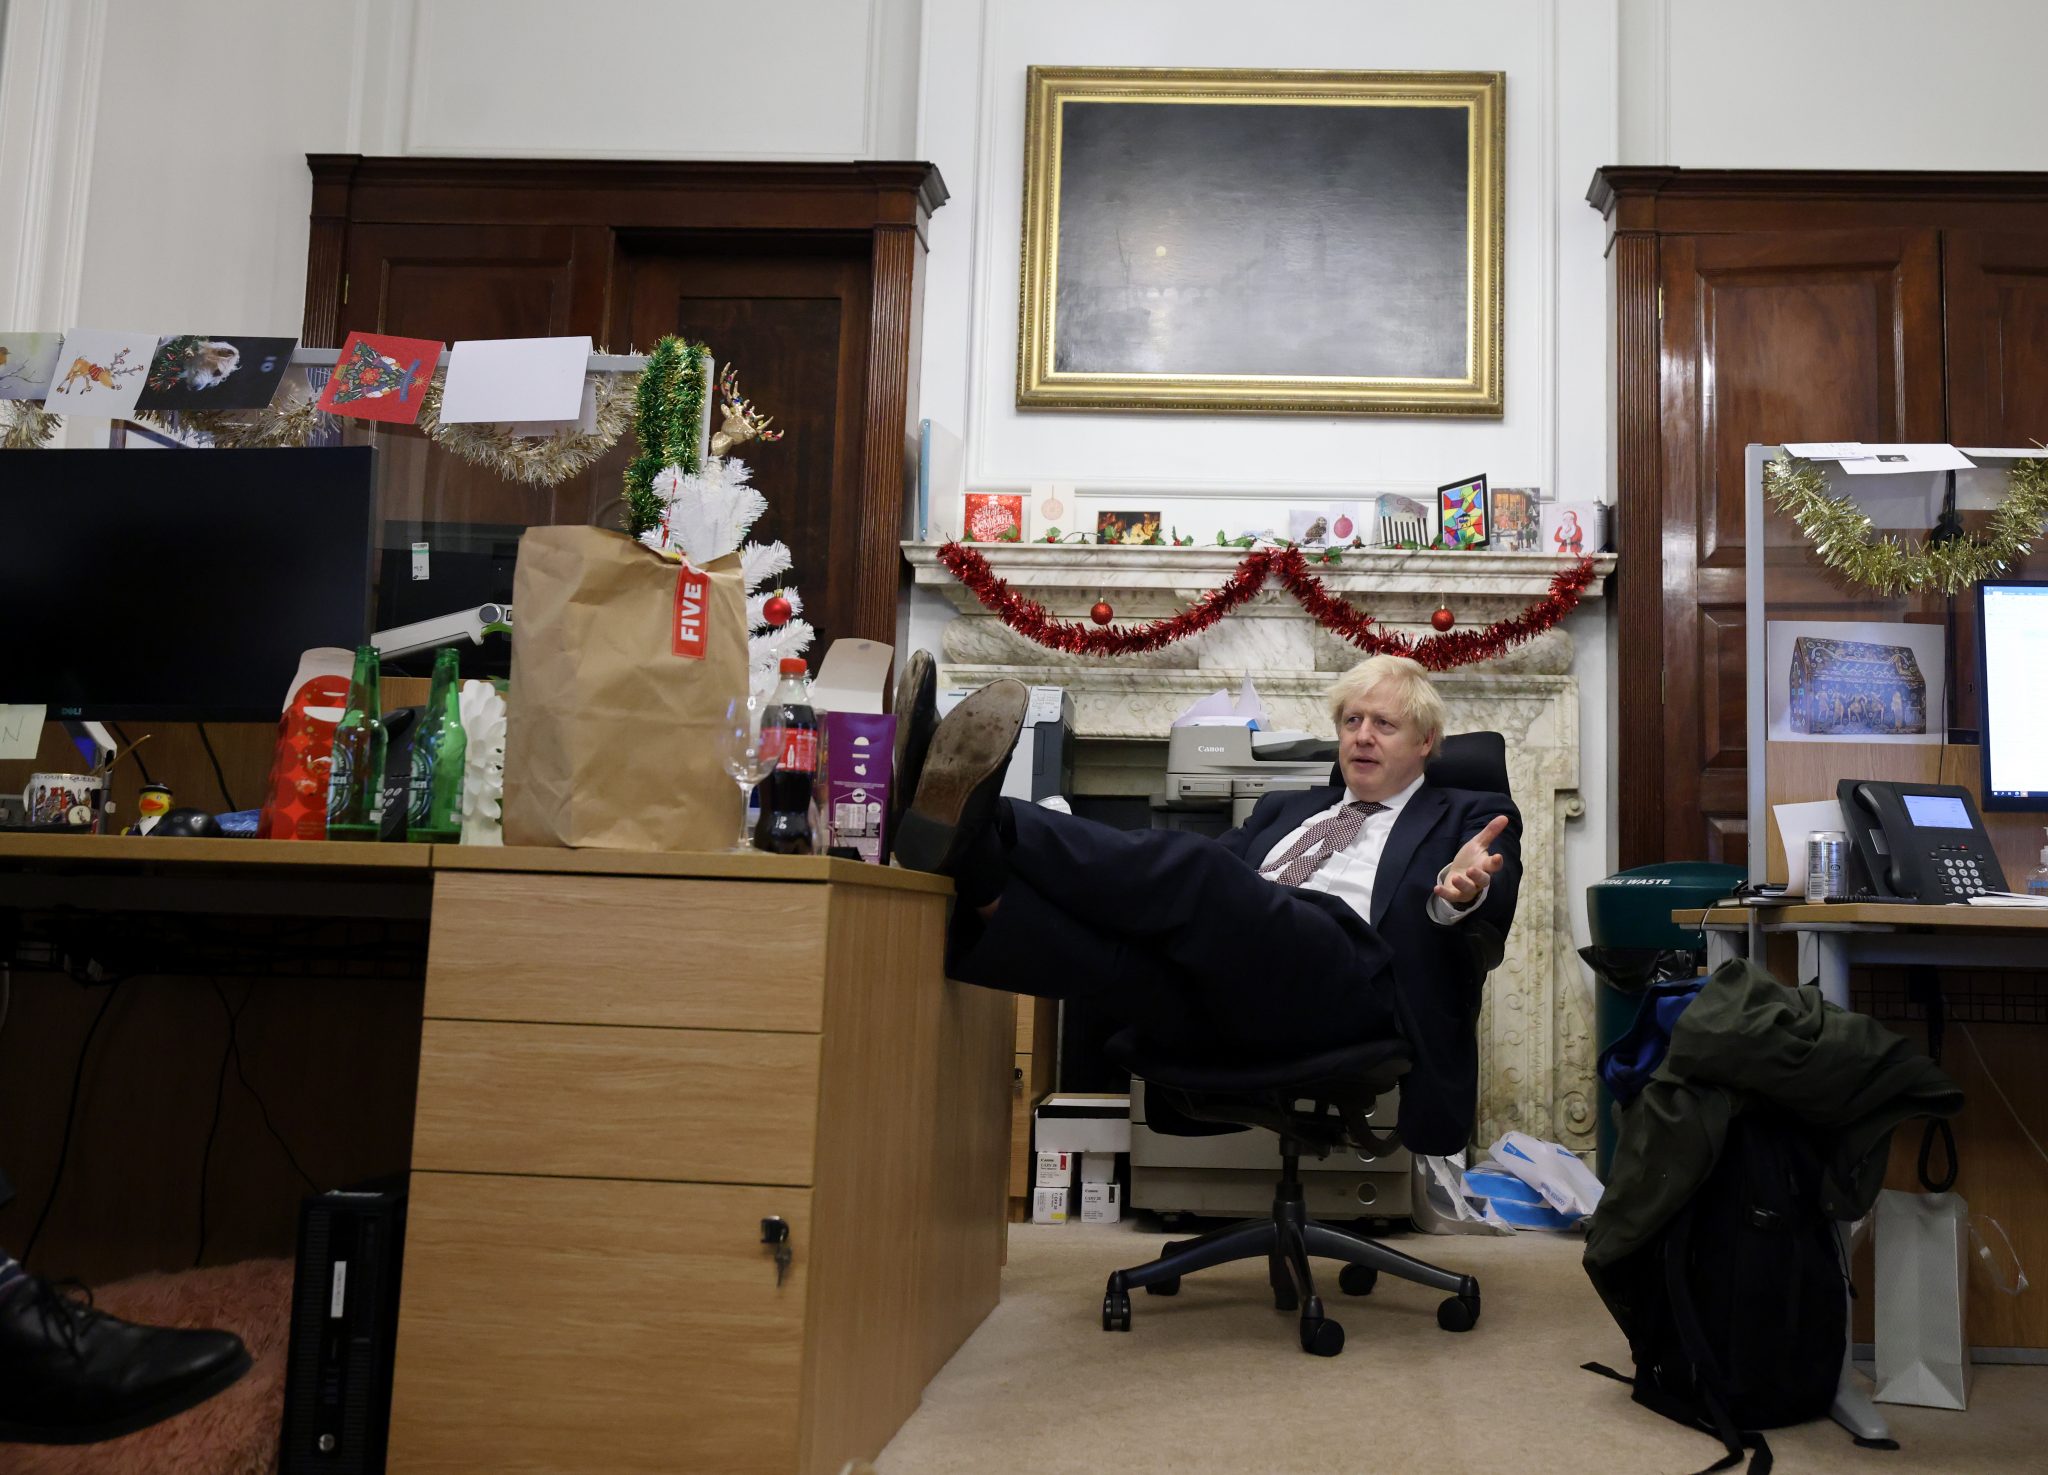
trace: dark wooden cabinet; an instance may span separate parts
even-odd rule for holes
[[[1616,309],[1618,613],[1620,864],[1699,858],[1743,862],[1747,854],[1743,447],[1786,440],[1953,441],[1959,444],[2026,445],[2048,431],[2048,175],[1825,174],[1610,168],[1596,174],[1588,200],[1607,217]],[[1816,611],[1835,596],[1815,577]]]
[[[839,635],[894,640],[908,449],[914,443],[921,273],[930,214],[947,196],[935,167],[924,163],[776,164],[410,159],[315,155],[304,341],[331,346],[356,329],[443,339],[590,334],[598,344],[626,352],[676,332],[710,343],[719,361],[740,366],[743,391],[786,432],[779,442],[750,444],[744,456],[771,504],[758,536],[786,540],[818,639],[813,656]],[[603,520],[614,507],[631,437],[577,482],[550,489],[508,485],[403,432],[389,437],[389,453],[408,461],[407,506],[385,511],[414,521],[507,524]]]

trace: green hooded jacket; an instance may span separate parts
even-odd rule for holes
[[[1717,969],[1675,1024],[1668,1054],[1636,1100],[1621,1112],[1616,1150],[1603,1197],[1590,1223],[1584,1260],[1589,1268],[1611,1264],[1644,1245],[1705,1181],[1720,1155],[1732,1117],[1753,1103],[1779,1108],[1810,1127],[1825,1161],[1821,1205],[1831,1217],[1853,1221],[1869,1211],[1883,1182],[1894,1127],[1912,1117],[1953,1115],[1962,1105],[1962,1091],[1909,1041],[1865,1016],[1825,1003],[1814,986],[1787,987],[1748,960],[1734,960]]]

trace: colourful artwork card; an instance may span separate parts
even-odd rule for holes
[[[329,414],[407,425],[416,423],[426,388],[436,371],[443,345],[438,341],[377,334],[351,333],[344,343],[332,373],[318,401],[318,409]]]
[[[1440,528],[1439,547],[1458,549],[1485,548],[1489,541],[1487,478],[1483,475],[1439,487]]]
[[[1024,494],[1010,494],[970,492],[965,494],[964,517],[965,540],[973,542],[1022,542],[1024,537]]]
[[[9,332],[0,334],[0,400],[39,401],[46,397],[54,379],[56,366],[63,339],[62,333]]]
[[[1163,514],[1157,509],[1101,510],[1096,515],[1096,540],[1097,544],[1164,545]]]
[[[1535,488],[1489,488],[1491,546],[1509,551],[1541,551],[1540,515],[1541,494]]]
[[[46,397],[46,408],[54,413],[95,415],[117,420],[132,415],[158,341],[156,334],[93,330],[73,330],[66,335],[57,360],[57,374]]]
[[[257,410],[268,406],[289,367],[297,339],[289,338],[191,334],[165,337],[159,341],[136,409],[164,413]]]

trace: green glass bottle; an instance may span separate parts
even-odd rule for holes
[[[345,712],[335,731],[329,783],[327,834],[328,839],[374,841],[380,839],[387,734],[381,720],[378,654],[375,647],[367,644],[357,647]]]
[[[436,654],[429,702],[413,741],[408,800],[408,840],[415,843],[459,843],[461,827],[461,805],[466,754],[466,741],[459,710],[460,689],[459,654],[454,647],[443,647]]]

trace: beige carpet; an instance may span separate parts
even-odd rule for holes
[[[1001,1304],[931,1384],[921,1405],[876,1462],[880,1475],[956,1475],[967,1470],[1038,1475],[1282,1475],[1369,1471],[1389,1475],[1523,1474],[1692,1475],[1719,1457],[1719,1445],[1631,1404],[1626,1387],[1579,1370],[1588,1359],[1624,1366],[1627,1348],[1578,1266],[1580,1240],[1408,1236],[1403,1249],[1480,1278],[1485,1311],[1472,1333],[1448,1335],[1433,1320],[1440,1294],[1387,1278],[1364,1300],[1325,1295],[1349,1335],[1339,1358],[1317,1359],[1298,1350],[1295,1317],[1273,1311],[1262,1263],[1241,1263],[1190,1277],[1176,1298],[1136,1295],[1131,1333],[1102,1332],[1099,1303],[1106,1274],[1154,1255],[1163,1236],[1126,1226],[1014,1226]],[[1855,1470],[1861,1475],[2040,1471],[2048,1467],[2048,1367],[1980,1367],[1968,1413],[1883,1405],[1900,1452],[1864,1451],[1827,1420],[1771,1434],[1779,1475]]]

